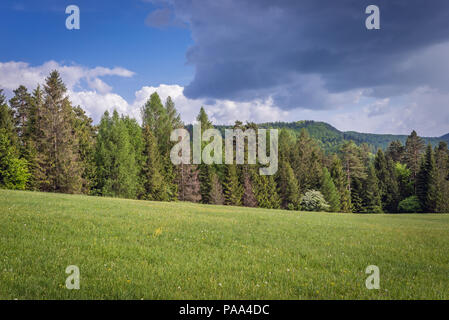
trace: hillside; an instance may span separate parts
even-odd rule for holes
[[[0,299],[449,299],[449,215],[368,215],[296,212],[194,204],[154,202],[71,195],[0,190]],[[368,290],[365,286],[365,270],[370,264],[380,267],[380,290]],[[77,265],[80,271],[80,290],[65,289],[66,269],[68,265]]]
[[[388,147],[389,143],[395,140],[400,140],[404,145],[408,135],[377,134],[365,133],[361,133],[353,131],[348,131],[344,132],[339,130],[327,123],[323,122],[318,122],[310,120],[304,120],[306,121],[288,122],[272,122],[257,124],[261,128],[268,128],[287,129],[297,134],[304,128],[308,131],[311,136],[318,140],[326,151],[337,151],[339,146],[345,141],[352,140],[357,144],[367,143],[371,146],[372,152],[380,148],[384,149]],[[441,137],[424,137],[425,143],[431,143],[434,147],[441,141],[449,142],[449,133]],[[223,132],[225,128],[229,128],[231,126],[217,126],[215,127]]]

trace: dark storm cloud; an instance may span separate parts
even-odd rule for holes
[[[447,55],[442,55],[432,51],[432,46],[449,41],[449,1],[445,0],[305,0],[287,1],[245,0],[203,1],[169,0],[178,18],[189,23],[195,44],[187,53],[188,62],[196,69],[194,80],[186,88],[184,94],[190,98],[199,98],[247,100],[272,96],[280,107],[289,108],[302,107],[316,109],[331,107],[335,98],[331,95],[362,88],[374,96],[381,97],[404,93],[418,86],[446,87],[440,81],[448,77],[443,71],[448,69]],[[379,5],[381,17],[381,30],[367,30],[365,26],[365,8],[371,4]],[[430,61],[419,58],[421,53],[438,61]]]

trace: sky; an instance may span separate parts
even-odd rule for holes
[[[58,69],[66,85],[73,105],[81,105],[96,123],[105,111],[114,109],[140,120],[140,108],[154,91],[164,99],[171,96],[185,123],[192,123],[202,105],[215,124],[232,124],[235,120],[262,122],[312,120],[328,122],[339,130],[378,133],[408,134],[415,129],[421,136],[441,136],[449,132],[449,2],[445,0],[280,0],[276,1],[260,0],[70,0],[1,0],[0,5],[0,86],[9,98],[21,83],[31,90],[44,82],[51,70]],[[378,5],[380,12],[380,30],[368,30],[365,25],[367,5]],[[67,30],[67,5],[77,5],[80,10],[80,30]]]

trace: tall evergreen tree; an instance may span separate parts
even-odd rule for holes
[[[66,193],[77,193],[81,192],[82,182],[81,176],[82,172],[78,152],[78,142],[74,133],[74,129],[72,124],[73,112],[71,104],[66,95],[66,88],[58,72],[54,70],[46,80],[44,88],[44,103],[42,107],[41,120],[41,134],[39,144],[39,167],[44,178],[41,182],[40,188],[45,191],[61,192]]]
[[[225,201],[223,193],[222,186],[219,180],[219,178],[217,174],[213,172],[211,176],[211,183],[210,202],[211,204],[215,204],[220,205],[224,204]]]
[[[321,192],[323,195],[326,201],[329,205],[329,211],[333,212],[337,212],[341,210],[340,201],[340,196],[336,187],[327,168],[326,169],[324,166],[322,175]]]
[[[211,199],[210,200],[211,186],[212,182],[211,181],[212,169],[211,165],[205,163],[201,163],[198,167],[199,167],[199,175],[201,198],[201,203],[210,203]],[[209,120],[207,115],[203,107],[201,107],[200,111],[197,117],[197,121],[201,124],[201,128],[202,132],[204,132],[209,129],[212,128],[212,124]],[[201,146],[201,154],[207,142],[202,141]]]
[[[332,161],[330,169],[331,176],[335,185],[339,193],[341,212],[351,212],[351,196],[348,185],[347,178],[343,170],[343,166],[341,161],[335,153],[332,158]]]
[[[282,208],[287,209],[299,209],[300,197],[300,190],[298,182],[290,165],[288,161],[282,160],[279,165],[278,173],[276,174],[277,178],[277,184],[279,189],[279,193],[281,200],[281,204]]]
[[[169,200],[169,196],[165,187],[164,178],[161,172],[162,168],[159,151],[156,139],[148,126],[145,126],[143,130],[144,146],[144,152],[143,176],[144,192],[143,199],[150,200],[166,201]]]
[[[438,146],[435,151],[436,174],[437,184],[437,188],[439,192],[436,205],[436,212],[449,212],[449,153],[448,146],[446,142],[440,142]]]
[[[417,135],[416,131],[413,130],[411,134],[408,137],[406,141],[404,157],[406,163],[408,167],[411,171],[411,177],[414,188],[415,193],[417,192],[417,188],[416,184],[417,180],[417,176],[420,169],[420,162],[422,153],[425,147],[424,141]]]
[[[237,173],[236,165],[225,165],[225,175],[224,179],[223,188],[225,199],[225,205],[232,205],[237,206],[241,205],[242,196],[243,192],[243,187],[240,185],[239,180]]]
[[[426,149],[425,155],[422,159],[420,169],[417,176],[416,187],[416,193],[421,203],[421,206],[424,212],[435,212],[440,191],[437,186],[437,174],[435,161],[433,151],[431,145],[429,144]]]
[[[387,158],[391,158],[394,162],[403,162],[404,158],[405,148],[399,140],[395,140],[390,143],[388,147],[386,152],[386,156]]]
[[[378,181],[374,167],[371,163],[368,167],[367,177],[363,182],[363,211],[370,213],[378,213],[382,212],[381,196],[379,190],[378,185]]]

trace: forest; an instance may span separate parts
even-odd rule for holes
[[[449,213],[449,153],[447,141],[429,144],[414,131],[403,141],[394,139],[386,147],[373,150],[373,146],[348,139],[338,139],[328,149],[305,128],[296,133],[288,128],[279,129],[279,168],[275,176],[258,175],[259,165],[173,165],[170,160],[170,151],[174,143],[169,140],[172,130],[185,127],[170,96],[163,102],[155,91],[141,109],[142,124],[126,115],[106,111],[96,126],[80,106],[73,106],[67,95],[67,90],[58,72],[53,70],[43,85],[29,93],[25,85],[17,88],[9,102],[0,89],[0,188],[161,201],[186,201],[214,204],[294,210],[367,213]],[[197,118],[203,130],[214,127],[202,107]],[[236,121],[233,129],[257,129],[259,124]],[[266,124],[260,127],[277,127]]]

